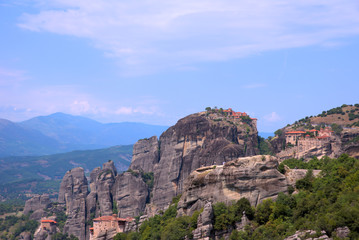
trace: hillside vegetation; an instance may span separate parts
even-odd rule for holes
[[[330,126],[334,124],[335,125],[348,128],[353,127],[359,127],[359,104],[349,105],[343,104],[342,106],[330,109],[331,110],[324,111],[316,116],[312,116],[303,118],[297,121],[292,125],[291,125],[294,129],[299,127],[303,127],[308,129],[313,128],[312,125],[318,125],[316,126],[325,125]]]

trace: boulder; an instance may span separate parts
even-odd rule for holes
[[[346,226],[342,227],[339,227],[334,230],[334,233],[336,237],[341,238],[348,238],[350,233],[350,229]]]
[[[31,233],[29,232],[22,232],[19,237],[19,240],[31,240],[32,238],[31,237]]]
[[[316,231],[312,230],[298,230],[300,231],[296,231],[296,233],[284,239],[285,240],[332,240],[332,238],[329,238],[326,233],[325,231],[321,231],[321,236],[317,237],[312,237],[317,235]]]

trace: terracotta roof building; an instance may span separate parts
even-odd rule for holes
[[[93,239],[97,238],[100,234],[102,235],[108,232],[116,233],[120,233],[125,231],[125,227],[127,222],[129,222],[133,221],[133,218],[120,218],[115,214],[114,214],[110,216],[104,216],[93,219],[93,227],[89,227],[90,233],[90,240]]]

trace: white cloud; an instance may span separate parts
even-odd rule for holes
[[[273,112],[269,114],[264,116],[264,119],[269,122],[278,122],[282,120],[282,118],[275,112]]]
[[[131,107],[121,107],[115,111],[115,114],[122,115],[122,114],[126,115],[133,114],[134,112],[133,108]]]
[[[200,0],[196,1],[184,0],[167,1],[163,0],[141,0],[125,1],[109,0],[105,1],[99,0],[56,0],[52,1],[36,0],[39,10],[37,14],[23,14],[20,21],[19,26],[32,31],[43,31],[86,38],[92,40],[94,46],[103,50],[107,56],[115,58],[125,70],[132,72],[151,72],[169,68],[183,69],[183,67],[198,62],[227,60],[273,50],[314,45],[327,45],[341,38],[359,34],[359,2],[351,0],[318,0],[314,1],[266,0]]]

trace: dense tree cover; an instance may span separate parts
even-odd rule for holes
[[[17,199],[14,199],[10,200],[3,202],[0,203],[0,215],[6,214],[7,213],[11,213],[21,211],[23,210],[24,204],[25,202],[22,200]]]
[[[271,155],[273,154],[271,150],[269,142],[267,140],[260,136],[258,136],[258,146],[260,153],[260,154],[265,155]]]
[[[19,217],[14,215],[9,215],[11,216],[7,216],[4,218],[0,218],[0,239],[9,240],[17,239],[17,238],[22,232],[27,231],[33,234],[38,226],[39,224],[37,221],[29,219],[29,215],[23,215]]]
[[[326,157],[320,159],[314,158],[308,162],[296,159],[285,160],[280,166],[286,165],[292,168],[321,169],[319,177],[313,177],[312,171],[308,171],[304,179],[297,181],[296,186],[297,190],[296,194],[290,194],[280,193],[275,201],[270,199],[265,200],[255,208],[250,206],[249,201],[243,198],[228,206],[221,202],[213,204],[214,214],[214,219],[213,223],[215,231],[232,230],[241,219],[243,210],[252,223],[242,231],[233,230],[230,237],[231,240],[283,239],[295,233],[296,230],[314,230],[318,232],[324,230],[330,236],[335,238],[334,231],[337,227],[348,226],[351,231],[349,239],[359,239],[359,160],[344,154],[337,159]],[[183,216],[175,219],[177,198],[172,205],[161,215],[157,215],[142,224],[138,232],[117,235],[115,240],[173,239],[192,239],[192,230],[196,228],[197,219],[199,211],[192,216]]]

